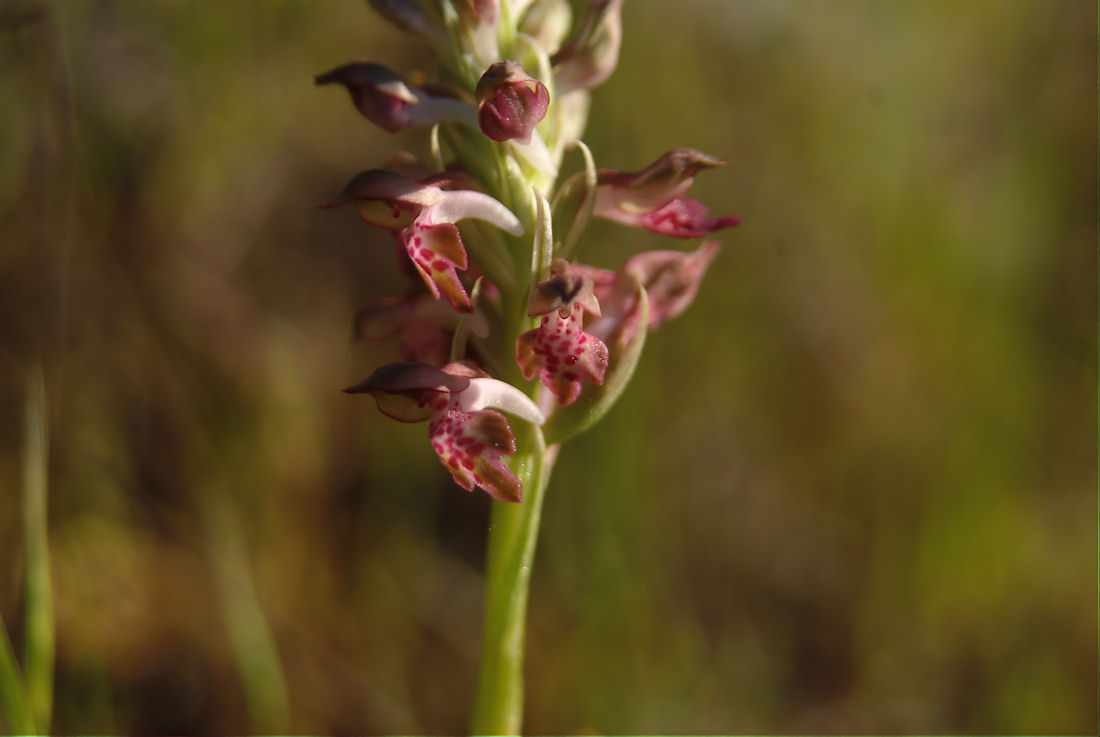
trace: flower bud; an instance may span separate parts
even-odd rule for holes
[[[408,85],[399,75],[381,65],[363,61],[345,64],[315,78],[316,85],[336,83],[344,86],[348,91],[356,108],[370,121],[392,133],[410,127],[428,125],[445,120],[472,124],[472,109],[464,102],[455,98],[428,94],[425,90]]]
[[[476,88],[476,96],[478,104],[478,121],[483,134],[496,141],[516,140],[524,144],[529,143],[535,127],[546,115],[550,100],[548,90],[542,83],[526,74],[519,63],[512,61],[503,61],[494,64],[483,74]]]

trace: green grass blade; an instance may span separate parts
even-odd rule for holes
[[[287,685],[275,638],[263,609],[250,568],[241,532],[230,510],[224,505],[213,504],[209,510],[208,528],[216,565],[216,577],[222,611],[240,682],[246,698],[251,730],[254,734],[286,734],[290,727],[289,701]]]
[[[48,733],[52,712],[54,656],[55,649],[52,593],[47,532],[47,498],[48,434],[45,386],[41,368],[36,366],[28,378],[25,411],[25,442],[23,462],[24,528],[27,566],[25,596],[25,687],[33,722],[42,733]]]
[[[0,619],[0,728],[5,728],[15,734],[36,734],[21,672],[15,658],[6,629]]]

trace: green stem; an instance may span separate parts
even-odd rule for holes
[[[543,496],[558,449],[556,445],[546,448],[540,429],[532,428],[529,442],[521,446],[531,449],[517,459],[517,473],[523,482],[526,497],[521,504],[494,503],[491,515],[488,549],[484,636],[481,661],[471,720],[471,733],[475,735],[515,735],[520,733],[523,709],[523,671],[526,611],[531,567],[536,546]]]

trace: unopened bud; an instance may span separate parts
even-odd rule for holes
[[[429,94],[425,90],[409,85],[396,73],[381,65],[363,61],[345,64],[315,78],[316,85],[336,83],[344,86],[348,91],[356,108],[370,121],[392,133],[413,126],[430,125],[443,120],[471,123],[472,111],[468,104],[456,98]]]
[[[478,82],[476,89],[479,126],[484,134],[495,141],[517,140],[521,143],[529,143],[535,127],[546,115],[550,100],[548,90],[542,83],[526,74],[521,65],[513,61],[503,61],[491,65]]]

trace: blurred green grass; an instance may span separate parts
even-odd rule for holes
[[[712,211],[742,216],[690,312],[651,336],[634,385],[601,427],[566,447],[548,495],[530,605],[529,732],[883,732],[1095,733],[1097,726],[1097,7],[1081,1],[637,0],[627,4],[621,68],[596,94],[588,140],[600,166],[635,170],[673,146],[690,145],[731,161],[696,184]],[[54,730],[64,733],[458,732],[464,729],[480,632],[480,567],[488,498],[455,489],[416,426],[397,425],[337,391],[397,354],[392,346],[350,343],[350,319],[358,305],[398,292],[391,250],[351,214],[316,210],[357,170],[379,164],[397,147],[425,153],[424,137],[373,130],[336,91],[312,87],[311,75],[359,55],[409,70],[426,56],[354,0],[200,4],[13,1],[0,8],[0,376],[0,485],[0,611],[15,643],[22,640],[21,418],[25,367],[44,361],[50,414],[50,538],[58,628]],[[603,267],[668,241],[598,222],[581,255]],[[256,677],[274,650],[283,672]],[[285,687],[289,703],[256,716]],[[246,635],[259,611],[270,634]]]

